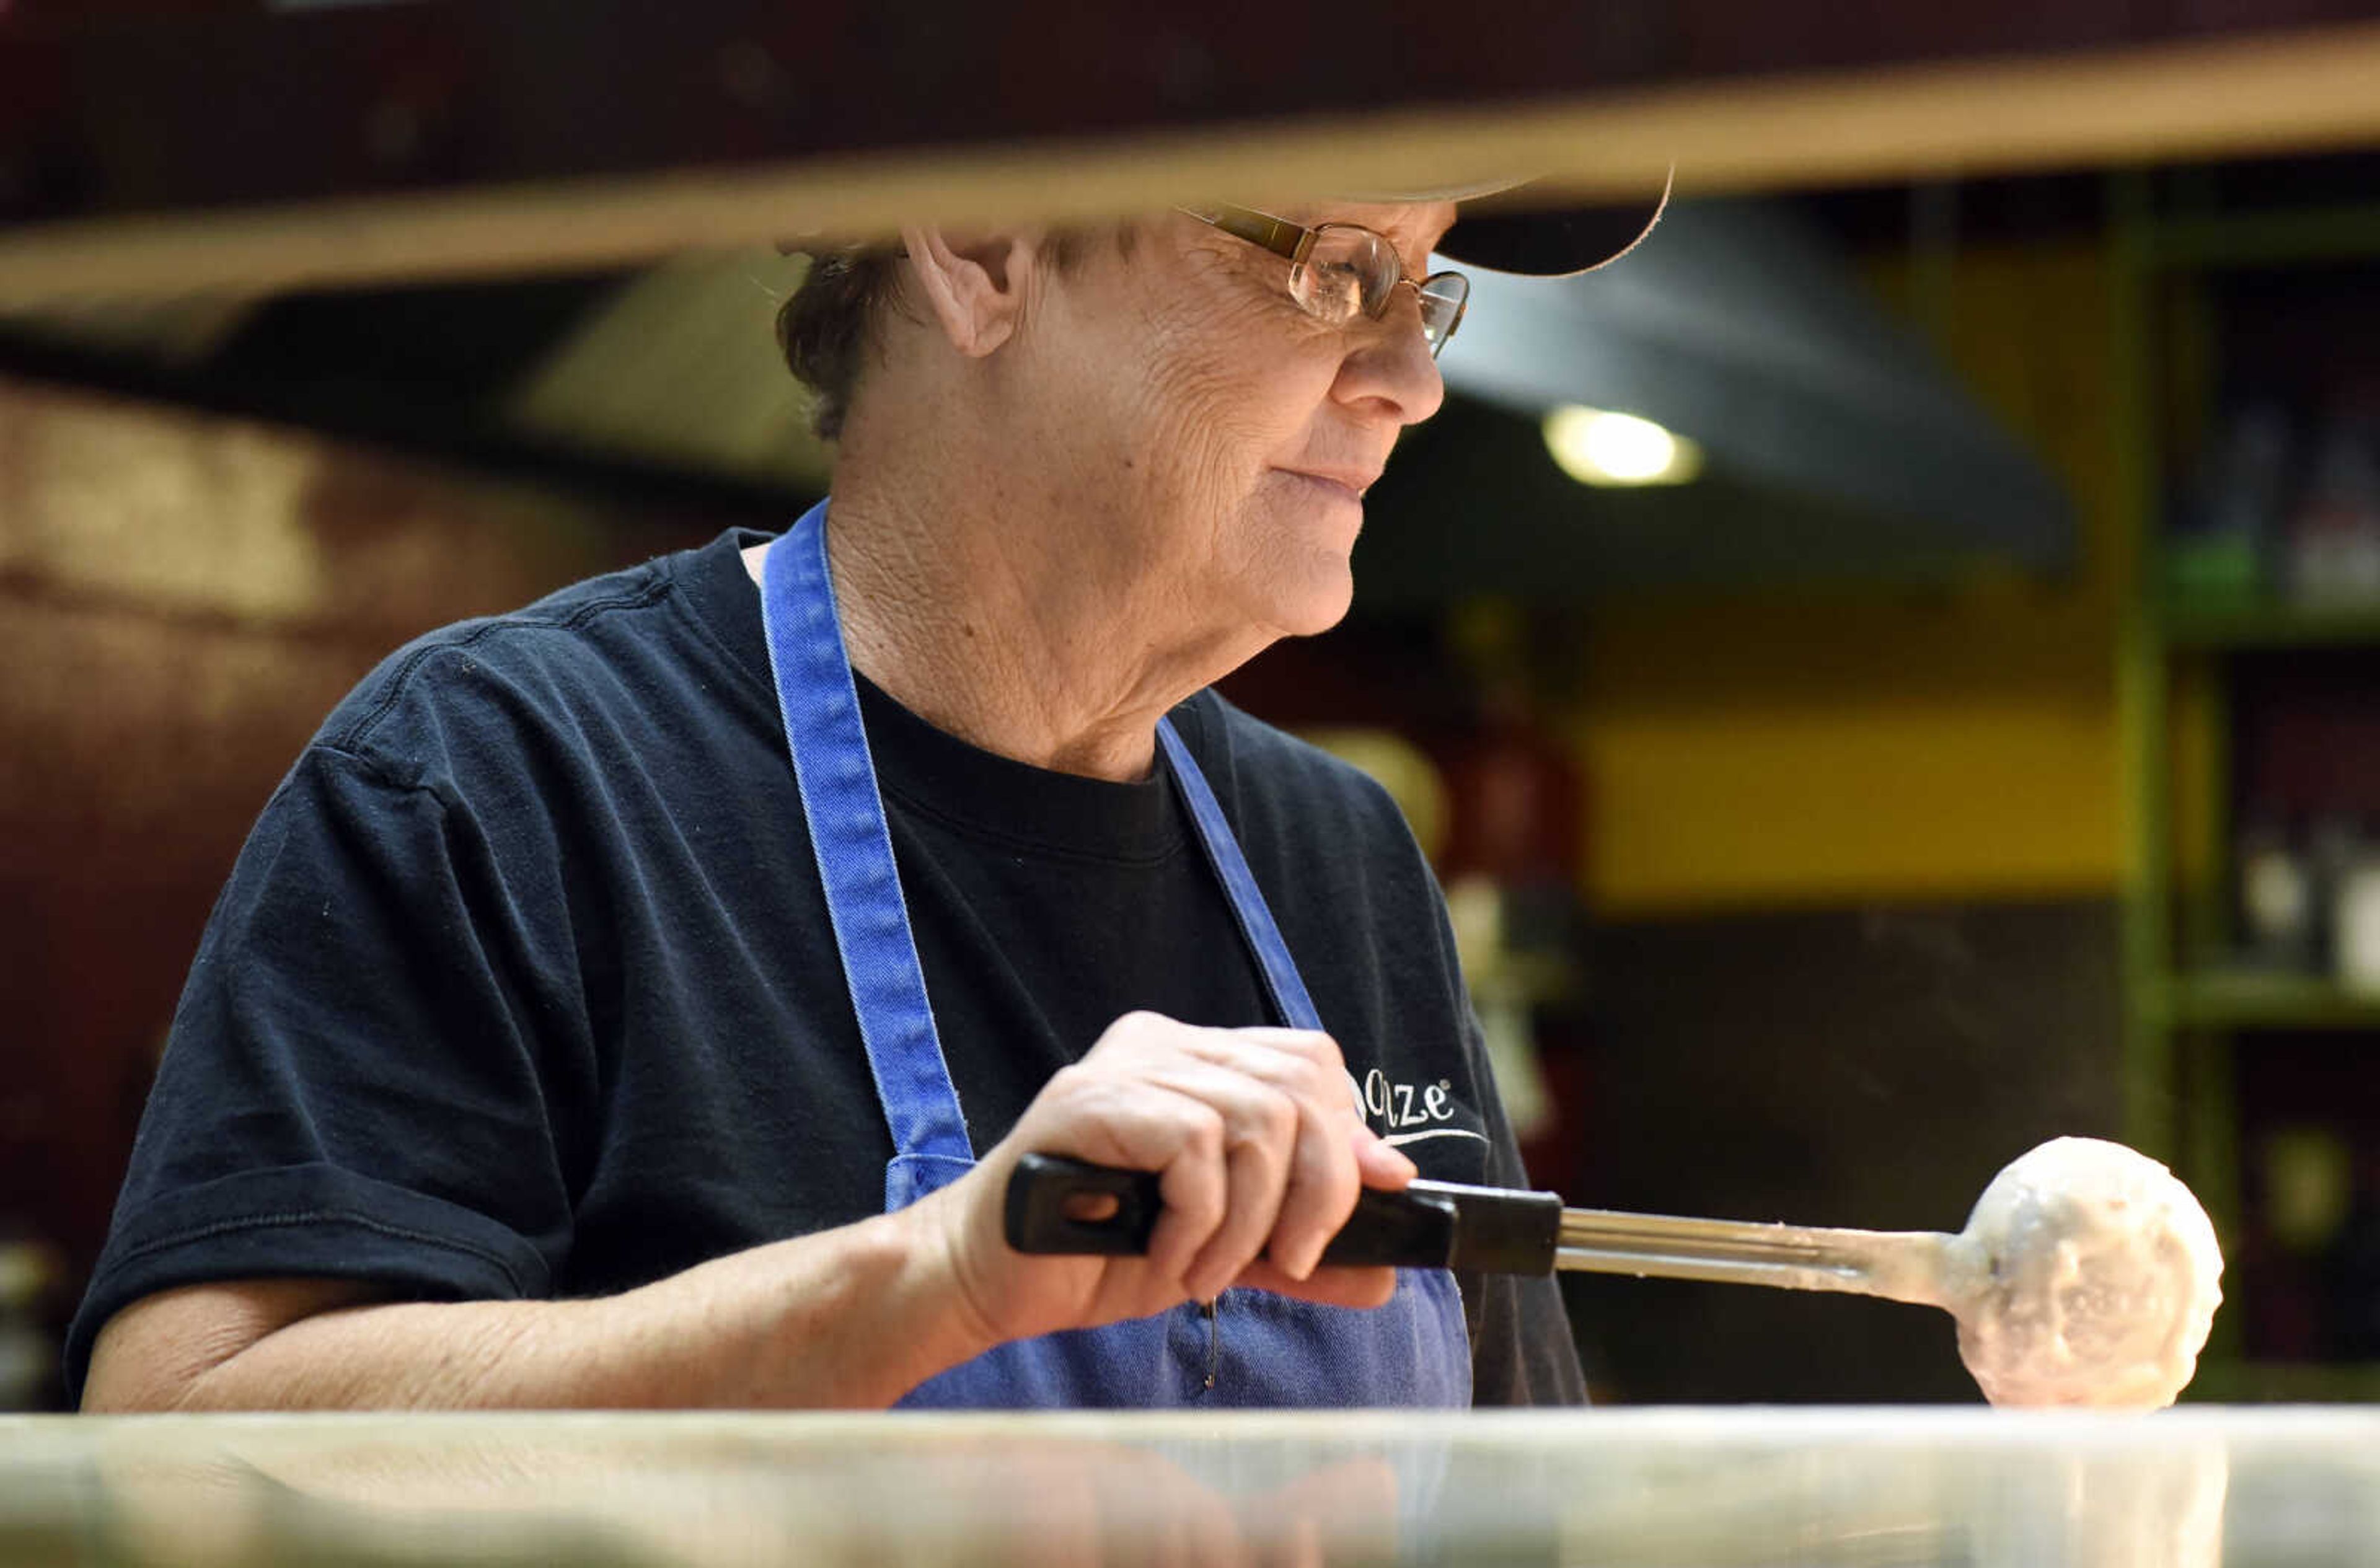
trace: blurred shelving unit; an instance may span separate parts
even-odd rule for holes
[[[2257,211],[2180,210],[2147,171],[2114,175],[2109,192],[2114,376],[2132,583],[2118,659],[2128,839],[2123,924],[2126,1109],[2130,1141],[2172,1164],[2201,1196],[2225,1238],[2228,1301],[2190,1398],[2220,1401],[2380,1402],[2380,1361],[2276,1359],[2252,1342],[2249,1302],[2260,1286],[2246,1241],[2251,1198],[2240,1070],[2260,1045],[2284,1035],[2380,1060],[2380,996],[2350,991],[2322,975],[2247,966],[2232,956],[2230,863],[2234,675],[2242,659],[2284,652],[2380,651],[2380,601],[2297,603],[2275,590],[2191,598],[2169,590],[2163,545],[2175,477],[2174,411],[2213,418],[2220,348],[2214,298],[2219,280],[2240,273],[2380,262],[2380,204]]]
[[[2221,651],[2316,647],[2380,646],[2380,606],[2267,605],[2216,606],[2164,605],[2161,619],[2162,637],[2168,647]]]
[[[2380,1403],[2380,1365],[2335,1365],[2275,1361],[2251,1362],[2234,1356],[2205,1360],[2186,1398],[2194,1403],[2266,1403],[2328,1404]]]
[[[2313,977],[2208,967],[2179,970],[2168,978],[2169,991],[2163,1006],[2168,1027],[2180,1029],[2271,1029],[2322,1030],[2358,1029],[2380,1032],[2380,998],[2343,991],[2337,984]]]

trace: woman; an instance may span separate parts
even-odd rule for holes
[[[1463,253],[1450,201],[1168,213],[1103,233],[905,231],[902,249],[825,258],[786,310],[784,339],[841,444],[834,496],[775,541],[744,533],[427,638],[390,659],[333,713],[261,819],[201,944],[103,1258],[69,1343],[69,1374],[88,1409],[358,1405],[1451,1404],[1577,1399],[1580,1373],[1551,1283],[1317,1266],[1360,1190],[1431,1176],[1517,1185],[1523,1174],[1480,1051],[1434,882],[1390,802],[1359,774],[1231,709],[1206,688],[1277,638],[1322,631],[1345,613],[1363,497],[1402,431],[1439,406],[1435,354],[1461,320],[1461,280],[1422,274],[1433,248]],[[1025,1258],[1000,1236],[1004,1181],[1028,1149],[1160,1173],[1166,1209],[1147,1258]],[[1477,243],[1560,241],[1557,226],[1505,224]],[[1574,271],[1612,252],[1600,235],[1546,266]]]

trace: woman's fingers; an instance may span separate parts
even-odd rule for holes
[[[1364,1182],[1353,1138],[1363,1135],[1342,1059],[1328,1036],[1290,1030],[1205,1031],[1184,1041],[1184,1051],[1211,1064],[1221,1077],[1199,1079],[1198,1088],[1239,1108],[1245,1120],[1234,1126],[1233,1217],[1241,1219],[1242,1170],[1247,1174],[1245,1228],[1233,1227],[1232,1242],[1255,1234],[1257,1247],[1292,1278],[1304,1278],[1318,1264],[1322,1252],[1351,1215]],[[1249,1151],[1257,1143],[1281,1161],[1278,1192],[1270,1159],[1259,1162]],[[1241,1085],[1257,1087],[1253,1100]]]
[[[1179,1281],[1188,1274],[1239,1201],[1232,1190],[1226,1159],[1234,1131],[1227,1109],[1147,1075],[1100,1070],[1087,1059],[1056,1075],[1018,1126],[1026,1148],[1124,1170],[1157,1173],[1162,1207],[1146,1254],[1148,1267],[1165,1279]]]
[[[1013,1318],[1071,1326],[1153,1312],[1184,1298],[1209,1299],[1236,1282],[1342,1307],[1377,1307],[1394,1290],[1393,1270],[1320,1268],[1321,1255],[1346,1222],[1364,1185],[1399,1189],[1415,1174],[1411,1162],[1366,1129],[1336,1043],[1319,1033],[1284,1029],[1211,1029],[1143,1014],[1119,1019],[1082,1060],[1058,1074],[1028,1110],[1002,1154],[986,1161],[1003,1172],[1025,1149],[1158,1174],[1162,1205],[1145,1259],[1109,1258],[1096,1270],[1044,1269],[1000,1247]],[[972,1231],[998,1231],[994,1173]]]
[[[1290,1184],[1304,1116],[1298,1102],[1266,1081],[1186,1054],[1158,1067],[1150,1082],[1215,1113],[1223,1128],[1220,1150],[1184,1149],[1181,1161],[1217,1161],[1228,1197],[1224,1209],[1201,1242],[1181,1280],[1193,1297],[1208,1298],[1225,1287],[1271,1242]]]
[[[1417,1168],[1410,1158],[1381,1137],[1359,1124],[1350,1144],[1352,1154],[1357,1167],[1362,1185],[1389,1191],[1402,1191],[1418,1173]]]
[[[1232,1283],[1327,1305],[1363,1308],[1376,1307],[1386,1304],[1394,1293],[1397,1270],[1389,1267],[1366,1268],[1321,1267],[1303,1279],[1293,1278],[1275,1265],[1259,1258],[1242,1273]]]
[[[1230,1129],[1222,1113],[1208,1103],[1168,1091],[1163,1114],[1180,1131],[1161,1155],[1134,1168],[1158,1170],[1163,1209],[1152,1234],[1148,1255],[1150,1266],[1164,1279],[1186,1282],[1211,1247],[1213,1235],[1226,1223],[1239,1197],[1232,1193],[1225,1159]]]

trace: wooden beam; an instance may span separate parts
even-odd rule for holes
[[[0,228],[0,302],[212,287],[258,290],[615,266],[681,249],[752,245],[802,233],[877,234],[920,214],[953,222],[1095,218],[1218,192],[1257,198],[1474,178],[1483,171],[1539,171],[1546,188],[1585,201],[1645,191],[1674,159],[1682,194],[1805,188],[2380,144],[2380,24],[2360,23],[2056,56],[1813,73],[1622,90],[1526,105],[1390,110],[1070,139],[835,153],[748,166],[593,176],[184,213],[103,217]]]

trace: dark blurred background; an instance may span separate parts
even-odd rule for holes
[[[2000,1164],[2058,1133],[2120,1136],[2176,1164],[2224,1232],[2228,1303],[2192,1398],[2380,1398],[2380,156],[2338,128],[2028,158],[1761,180],[1682,158],[1670,219],[1620,268],[1536,290],[1484,283],[1444,367],[1453,395],[1372,494],[1349,621],[1241,671],[1230,695],[1369,768],[1396,792],[1439,869],[1536,1179],[1589,1205],[1817,1223],[1951,1230]],[[927,6],[941,32],[693,10],[707,91],[627,67],[654,29],[624,8],[241,6],[0,4],[0,1408],[55,1402],[55,1342],[94,1254],[196,935],[251,820],[317,720],[383,653],[419,631],[743,525],[780,528],[831,482],[770,328],[802,264],[768,246],[246,287],[190,251],[191,287],[10,288],[7,263],[106,224],[532,177],[607,178],[651,164],[929,145],[978,125],[1025,138],[1227,122],[1304,98],[1345,110],[1400,82],[1414,99],[1487,109],[1613,87],[1991,56],[2259,37],[2242,18],[2181,7],[1785,29],[1742,6],[1617,6],[1560,50],[1364,55],[1319,74],[1232,55],[1228,8],[1154,51],[1122,31],[1072,42],[1119,67],[1059,110],[1029,90],[1054,64],[1000,55],[992,91],[936,98],[934,81],[975,80],[996,24]],[[1972,1401],[1946,1316],[1881,1303],[1723,1287],[1573,1277],[1570,1297],[1598,1399],[1627,1401]],[[926,85],[869,97],[868,70],[924,50]],[[2310,6],[2254,26],[2337,21],[2350,10]],[[2022,140],[2019,99],[1978,138]],[[474,97],[490,59],[516,98]]]

